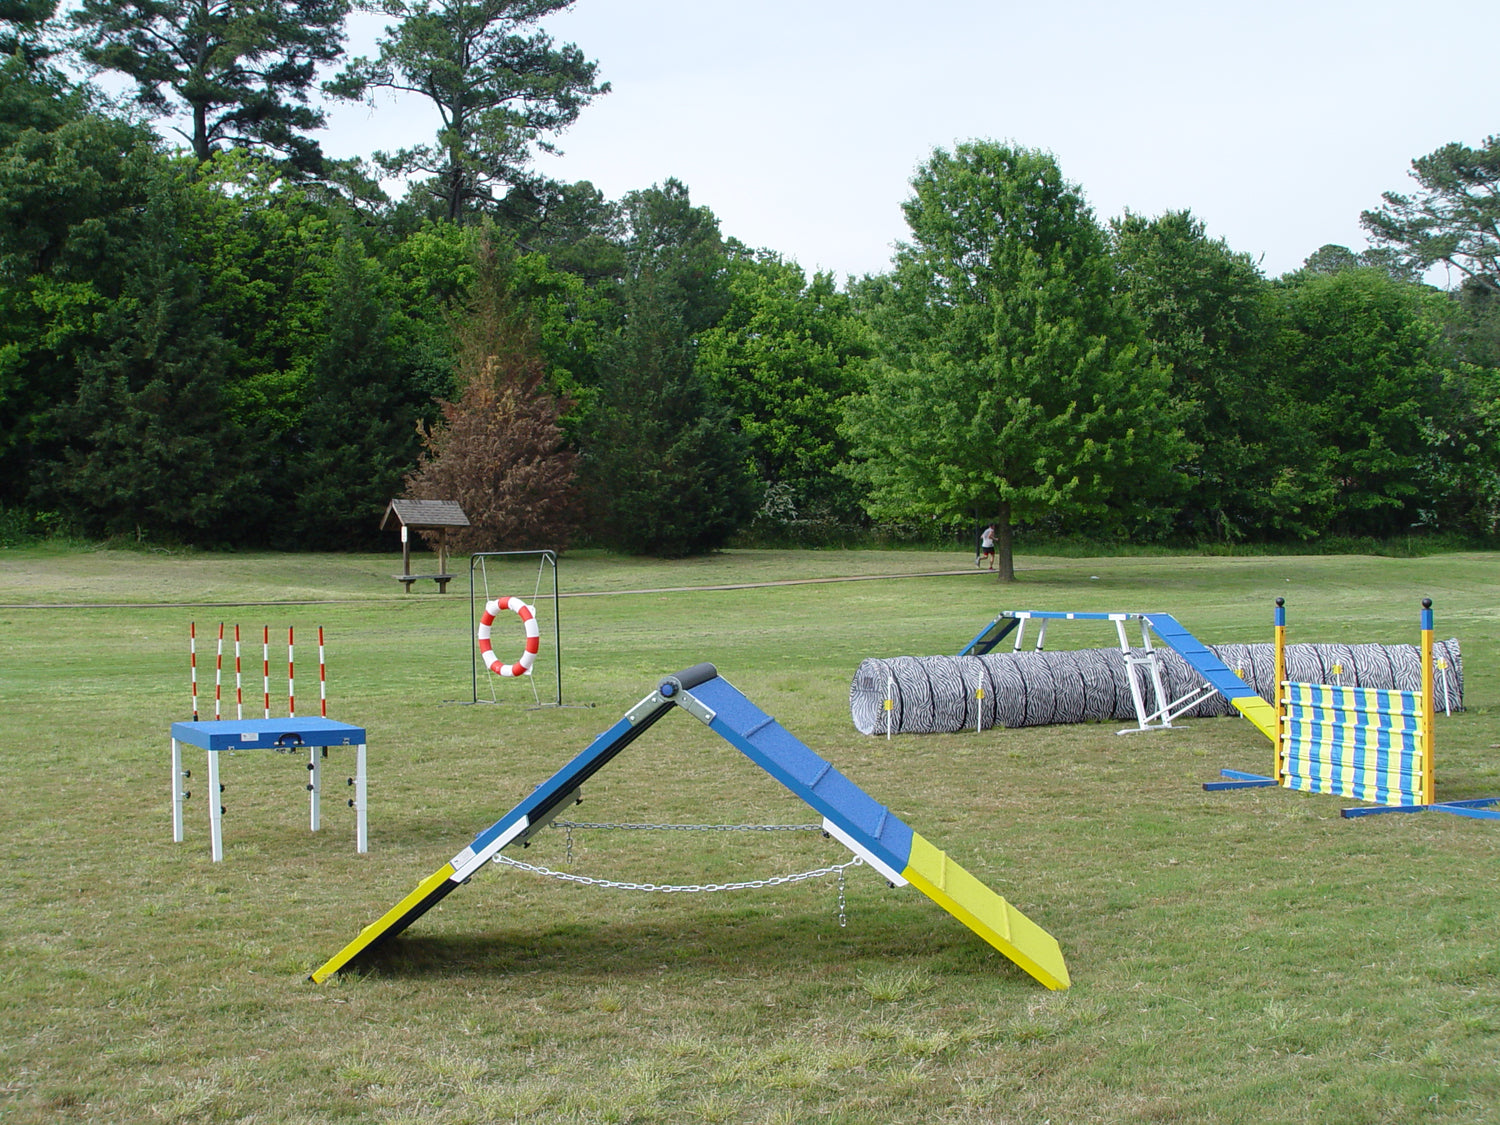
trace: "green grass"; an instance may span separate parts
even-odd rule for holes
[[[1500,826],[1435,814],[1340,820],[1340,800],[1265,790],[1203,793],[1221,766],[1265,770],[1270,747],[1241,719],[1188,722],[1175,731],[1120,737],[1106,724],[872,740],[849,723],[849,680],[863,657],[953,653],[1000,609],[1169,610],[1206,642],[1269,640],[1273,597],[1286,597],[1293,640],[1415,642],[1419,598],[1434,598],[1439,636],[1461,639],[1470,711],[1438,722],[1440,797],[1500,795],[1500,556],[1019,558],[1020,583],[1002,588],[960,551],[742,551],[675,564],[571,554],[560,565],[564,708],[532,709],[527,685],[495,682],[502,705],[470,707],[466,585],[401,595],[391,557],[66,551],[40,547],[0,551],[0,1114],[5,1122],[1377,1122],[1500,1121]],[[1048,993],[917,892],[891,890],[867,868],[849,871],[843,928],[833,878],[755,892],[652,896],[584,888],[490,867],[401,936],[375,966],[314,987],[305,976],[653,689],[658,675],[706,659],[807,744],[1060,939],[1075,983],[1068,993]],[[247,696],[260,698],[259,626],[271,624],[275,713],[284,714],[284,627],[297,626],[299,710],[316,707],[315,626],[327,627],[330,714],[370,730],[370,853],[354,854],[352,814],[335,791],[350,762],[333,750],[322,833],[308,834],[301,759],[248,752],[225,760],[226,861],[210,863],[201,752],[193,751],[186,842],[171,843],[167,727],[188,711],[187,625],[199,623],[200,700],[212,709],[213,635],[220,620],[247,627]],[[576,820],[805,824],[810,811],[686,714],[668,716],[589,784]],[[660,883],[726,882],[810,869],[847,858],[817,833],[577,832],[570,866],[581,874]],[[491,569],[490,592],[534,595],[535,565]],[[1048,630],[1051,648],[1110,644],[1110,635],[1084,623]],[[564,832],[545,832],[523,858],[568,867]],[[543,601],[542,697],[553,673],[548,604]]]

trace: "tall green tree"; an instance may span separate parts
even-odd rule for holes
[[[847,519],[859,510],[850,481],[835,470],[848,457],[848,444],[838,431],[846,398],[862,387],[860,367],[871,350],[849,295],[838,290],[830,274],[818,273],[809,282],[799,266],[772,256],[735,259],[728,270],[728,308],[715,326],[702,334],[697,359],[712,393],[728,407],[748,441],[762,483],[781,500],[785,515]]]
[[[412,355],[399,339],[396,324],[399,306],[391,279],[347,224],[320,269],[313,348],[299,416],[286,447],[289,524],[298,544],[309,549],[349,549],[378,543],[378,524],[387,501],[402,494],[403,482],[421,455],[418,421],[437,412],[431,397],[413,369]]]
[[[427,177],[426,186],[451,222],[494,207],[511,186],[526,179],[534,150],[556,152],[551,136],[569,126],[589,102],[610,89],[596,80],[597,67],[573,44],[558,45],[535,25],[548,16],[572,7],[572,0],[378,0],[369,7],[396,20],[379,42],[377,57],[356,59],[326,88],[337,97],[360,98],[384,89],[428,99],[439,114],[440,128],[433,143],[375,155],[378,163],[391,175]]]
[[[1384,192],[1382,207],[1362,213],[1361,222],[1377,245],[1393,250],[1402,262],[1420,274],[1437,263],[1446,264],[1468,281],[1494,291],[1500,291],[1500,134],[1487,137],[1477,149],[1454,141],[1412,162],[1411,174],[1420,188],[1414,193]]]
[[[323,167],[320,147],[307,133],[322,126],[325,114],[309,102],[318,66],[341,56],[348,0],[81,0],[71,16],[78,30],[73,44],[84,60],[97,69],[122,74],[135,83],[135,101],[154,118],[182,122],[171,127],[185,139],[199,162],[227,146],[274,154],[298,171],[316,173]]]
[[[1305,259],[1303,269],[1314,274],[1332,274],[1352,269],[1374,268],[1387,272],[1394,280],[1412,282],[1420,280],[1420,272],[1405,258],[1389,247],[1374,247],[1357,252],[1338,244],[1325,244]]]
[[[716,219],[708,208],[694,206],[683,184],[672,182],[628,195],[622,205],[628,224],[619,326],[599,344],[598,381],[586,418],[580,423],[581,473],[587,497],[591,531],[600,540],[636,553],[673,557],[700,554],[720,548],[754,513],[758,495],[745,437],[735,428],[729,409],[715,399],[697,365],[700,337],[717,322],[727,306],[727,257]]]
[[[63,510],[84,533],[205,543],[257,543],[265,533],[270,503],[263,490],[266,474],[257,463],[267,452],[266,435],[246,431],[225,408],[228,348],[203,300],[202,279],[181,241],[180,209],[185,202],[167,172],[154,177],[145,210],[140,241],[130,249],[130,267],[117,296],[100,314],[98,340],[74,352],[79,371],[75,393],[60,397],[50,415],[59,443],[52,457],[38,462],[36,499]]]
[[[1382,270],[1365,268],[1330,275],[1294,274],[1276,287],[1275,334],[1268,353],[1288,401],[1271,492],[1277,529],[1307,538],[1327,533],[1384,537],[1402,532],[1419,521],[1418,512],[1433,502],[1423,483],[1433,451],[1429,437],[1445,375],[1454,365],[1442,331],[1452,305],[1444,295],[1425,286],[1398,282]]]
[[[117,299],[139,243],[150,181],[158,162],[148,131],[95,114],[81,98],[49,101],[43,85],[31,91],[49,104],[0,148],[0,503],[15,506],[25,502],[32,464],[60,448],[49,409],[74,394],[80,373],[75,353],[99,340],[101,314]]]
[[[1187,452],[1165,369],[1145,354],[1140,330],[1121,294],[1102,233],[1078,189],[1064,180],[1054,159],[1044,152],[974,140],[949,152],[939,149],[918,171],[904,209],[912,240],[899,246],[889,282],[873,290],[870,308],[879,348],[866,393],[852,398],[845,425],[858,460],[852,470],[868,485],[871,515],[996,519],[1000,581],[1015,580],[1011,530],[1016,523],[1107,512],[1111,504],[1139,509],[1163,502],[1180,479],[1172,474]]]
[[[1270,285],[1249,256],[1232,250],[1223,240],[1208,238],[1203,222],[1185,210],[1150,218],[1130,213],[1110,224],[1111,242],[1123,289],[1143,327],[1151,356],[1172,372],[1172,394],[1182,403],[1184,434],[1197,451],[1187,466],[1192,484],[1175,516],[1176,529],[1189,537],[1260,538],[1266,515],[1269,466],[1282,429],[1277,388],[1264,372],[1264,357],[1271,330]]]

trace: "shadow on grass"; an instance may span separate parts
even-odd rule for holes
[[[674,922],[661,920],[593,925],[553,925],[530,931],[505,929],[459,936],[404,933],[365,955],[353,969],[375,979],[428,980],[467,977],[494,979],[556,973],[579,979],[658,978],[664,974],[752,976],[794,974],[811,976],[847,972],[852,964],[917,959],[937,973],[975,973],[1033,983],[1025,973],[961,926],[902,909],[850,922],[844,929],[827,918],[801,915],[789,917],[743,911]]]

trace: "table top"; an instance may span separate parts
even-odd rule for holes
[[[299,746],[320,746],[363,745],[367,742],[364,728],[318,716],[300,717],[173,722],[171,726],[171,738],[212,751],[247,749],[282,749]]]

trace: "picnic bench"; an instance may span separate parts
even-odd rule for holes
[[[403,584],[405,592],[410,593],[413,583],[423,580],[435,580],[440,593],[445,593],[447,585],[455,576],[447,572],[447,529],[451,527],[467,527],[471,524],[457,502],[437,500],[409,500],[393,499],[389,503],[381,523],[381,530],[385,529],[393,516],[400,526],[403,560],[403,572],[393,577]],[[438,531],[437,558],[437,574],[412,574],[411,567],[410,531]]]

